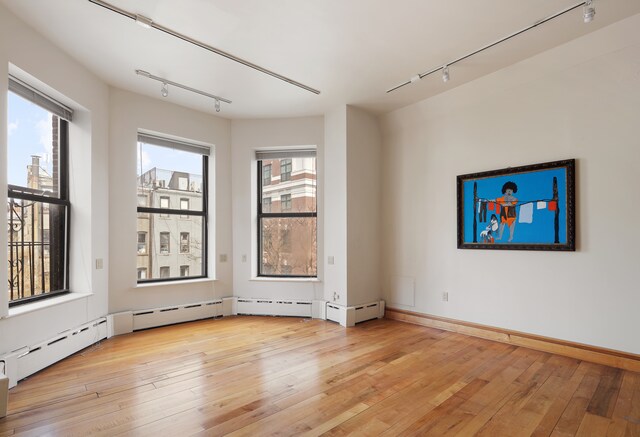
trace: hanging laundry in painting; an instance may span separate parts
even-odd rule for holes
[[[518,223],[532,223],[533,221],[533,203],[525,203],[520,206],[519,216]]]
[[[487,202],[483,200],[479,202],[478,208],[479,218],[479,222],[483,223],[487,221]]]

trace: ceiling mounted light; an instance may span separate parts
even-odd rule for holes
[[[445,65],[442,70],[442,79],[444,83],[448,82],[450,78],[449,73],[449,69],[448,65]]]
[[[460,62],[522,34],[543,24],[581,7],[584,6],[584,21],[587,23],[593,20],[595,13],[595,9],[593,6],[593,0],[584,0],[543,19],[537,21],[533,24],[508,35],[484,46],[476,50],[459,57],[443,65],[438,66],[423,72],[387,90],[386,93],[392,92],[407,85],[417,82],[418,80],[442,70],[442,78],[445,83],[449,80],[449,76],[448,67]]]
[[[584,23],[588,23],[592,22],[594,18],[596,13],[595,8],[593,5],[593,0],[587,0],[586,2],[585,0],[583,14]]]
[[[137,69],[135,72],[137,75],[161,82],[162,83],[161,92],[163,97],[168,97],[168,85],[170,85],[198,94],[211,98],[215,100],[215,106],[216,112],[220,112],[220,101],[231,105],[232,101],[219,96],[208,93],[164,78],[153,75],[146,71]]]
[[[137,24],[144,28],[149,29],[152,27],[153,21],[150,19],[144,16],[137,14],[135,16],[135,20]]]
[[[135,21],[140,25],[147,28],[152,28],[208,51],[231,60],[295,86],[316,94],[320,94],[320,91],[277,73],[217,48],[178,32],[172,29],[155,22],[149,18],[128,11],[111,4],[103,0],[88,0],[89,2]]]

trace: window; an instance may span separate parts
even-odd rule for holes
[[[262,205],[263,212],[267,213],[271,212],[271,205],[272,201],[270,197],[265,197],[267,198],[263,198]]]
[[[170,253],[170,233],[168,232],[161,232],[160,235],[160,253],[164,255],[166,255]]]
[[[165,278],[170,278],[170,267],[168,266],[162,266],[164,267],[160,267],[160,278],[167,279]]]
[[[178,185],[179,185],[178,189],[181,190],[187,190],[188,188],[188,178],[186,177],[179,177],[178,180]]]
[[[272,165],[270,164],[265,164],[263,167],[263,171],[262,175],[263,185],[264,186],[270,185],[271,181],[272,173]]]
[[[170,207],[170,198],[166,196],[161,196],[160,199],[160,208],[165,209],[169,209]],[[160,214],[160,217],[169,217],[169,215],[167,214]]]
[[[188,277],[189,275],[189,266],[187,265],[182,265],[184,266],[180,266],[180,276],[183,277]]]
[[[144,196],[147,200],[144,205],[138,205],[137,232],[147,233],[146,242],[146,256],[139,254],[137,260],[137,268],[147,268],[147,278],[138,278],[138,282],[149,282],[172,279],[207,277],[207,200],[208,162],[209,148],[186,142],[163,138],[148,134],[139,133],[137,146],[138,152],[138,166],[137,190],[139,198]],[[181,268],[188,265],[186,270]]]
[[[189,210],[189,199],[187,198],[181,198],[180,201],[180,209],[183,210]],[[180,218],[187,218],[190,216],[186,215],[181,215]]]
[[[137,251],[138,255],[142,255],[147,254],[147,233],[145,232],[138,232],[138,242]]]
[[[181,232],[180,235],[180,253],[185,254],[185,253],[189,253],[190,249],[189,240],[190,240],[188,232]]]
[[[146,279],[147,277],[147,269],[145,268],[138,268],[137,271],[137,275],[138,279]]]
[[[282,195],[281,196],[281,209],[283,212],[286,211],[290,211],[292,206],[291,203],[291,194],[284,194]]]
[[[281,182],[288,181],[291,179],[292,163],[292,159],[283,159],[280,161],[281,171]]]
[[[7,242],[8,278],[7,289],[9,305],[14,306],[42,298],[68,292],[68,250],[70,202],[68,196],[68,124],[72,118],[72,111],[16,78],[10,76],[8,99],[8,140],[6,173],[8,182],[7,213]]]
[[[268,151],[256,153],[258,164],[258,231],[258,276],[281,277],[317,277],[317,227],[316,190],[316,159],[314,150],[301,150],[299,151]],[[279,163],[282,172],[280,180],[276,179],[266,186],[263,171],[265,162]],[[292,181],[290,176],[292,168],[296,168],[296,178]],[[289,181],[284,188],[281,184],[285,181]],[[271,199],[277,199],[272,205]]]

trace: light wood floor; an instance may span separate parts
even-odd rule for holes
[[[640,436],[640,374],[429,328],[380,319],[346,329],[329,322],[291,318],[233,317],[159,328],[112,338],[54,365],[22,382],[10,392],[8,417],[0,420],[0,435],[151,435],[155,436],[222,435],[348,435],[482,435],[486,436],[539,435]]]

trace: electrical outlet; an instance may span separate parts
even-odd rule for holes
[[[241,257],[243,263],[247,262],[247,255],[246,254],[242,255],[242,259]]]
[[[333,294],[333,300],[334,302],[340,299],[339,293],[335,292]]]
[[[220,254],[219,259],[221,263],[223,263],[227,262],[227,254]]]
[[[442,295],[442,301],[447,302],[448,302],[449,298],[449,293],[447,292],[443,292]]]

